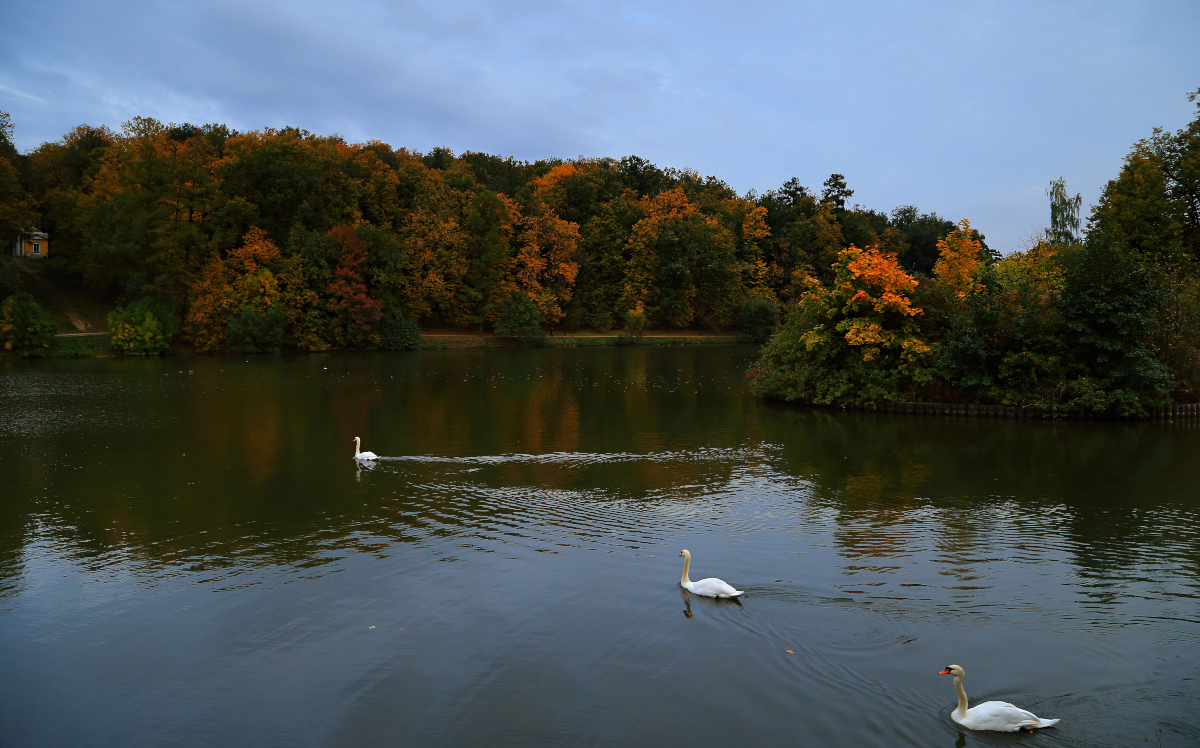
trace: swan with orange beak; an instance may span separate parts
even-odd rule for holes
[[[1040,728],[1050,727],[1058,723],[1059,719],[1043,719],[1008,702],[996,701],[987,701],[969,709],[967,697],[962,685],[965,672],[959,665],[949,665],[938,673],[953,675],[958,698],[958,706],[951,714],[951,718],[957,723],[969,729],[976,730],[1009,732],[1030,731]]]

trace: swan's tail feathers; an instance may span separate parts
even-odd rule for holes
[[[1037,729],[1051,727],[1057,724],[1060,720],[1060,718],[1051,719],[1035,718],[1037,719],[1020,724],[1018,729],[1031,731]]]

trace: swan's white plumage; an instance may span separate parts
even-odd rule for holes
[[[360,451],[361,442],[359,437],[357,435],[353,440],[355,443],[355,450],[354,459],[359,460],[375,460],[379,457],[374,453],[369,451],[363,452]]]
[[[719,578],[707,578],[696,581],[691,581],[688,576],[691,559],[691,553],[685,549],[679,555],[685,559],[680,585],[688,591],[698,595],[717,598],[728,598],[740,596],[744,592],[738,590]]]
[[[723,598],[724,597],[735,597],[744,593],[737,590],[727,583],[718,578],[706,578],[701,580],[693,581],[681,584],[684,588],[691,592],[702,596]]]
[[[1043,719],[1032,713],[1007,702],[997,701],[988,701],[969,708],[962,682],[965,673],[959,665],[950,665],[940,673],[953,675],[955,687],[959,697],[958,707],[951,713],[951,718],[960,725],[973,730],[1011,732],[1049,727],[1059,723],[1059,719]]]
[[[965,727],[975,730],[1014,732],[1021,730],[1048,727],[1057,723],[1060,719],[1043,719],[1026,710],[1007,702],[997,701],[988,701],[970,708],[961,719],[956,711],[951,715],[954,720]]]

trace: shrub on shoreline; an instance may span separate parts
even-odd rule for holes
[[[176,320],[166,305],[151,298],[144,298],[132,304],[114,309],[107,317],[111,349],[114,353],[127,356],[150,355],[160,355],[168,351],[176,328]]]
[[[47,314],[28,293],[17,293],[7,298],[0,308],[0,340],[5,350],[11,351],[23,357],[36,357],[46,355],[54,342],[55,326]]]
[[[383,350],[418,350],[421,345],[421,335],[418,323],[410,318],[386,318],[379,323],[376,329],[379,337],[378,349]]]

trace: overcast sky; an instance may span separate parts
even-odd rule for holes
[[[1048,222],[1045,189],[1059,175],[1091,205],[1133,144],[1159,126],[1177,130],[1194,116],[1185,94],[1200,87],[1200,2],[745,2],[420,2],[272,0],[153,1],[18,0],[1,4],[0,109],[11,113],[18,148],[28,151],[79,124],[119,126],[137,114],[168,122],[223,123],[240,130],[292,125],[320,134],[339,133],[352,143],[373,139],[421,151],[439,146],[522,158],[639,155],[663,167],[688,167],[726,181],[739,192],[772,190],[793,176],[816,191],[831,172],[845,174],[855,202],[884,211],[908,203],[955,220],[966,217],[1001,251],[1012,251]]]

